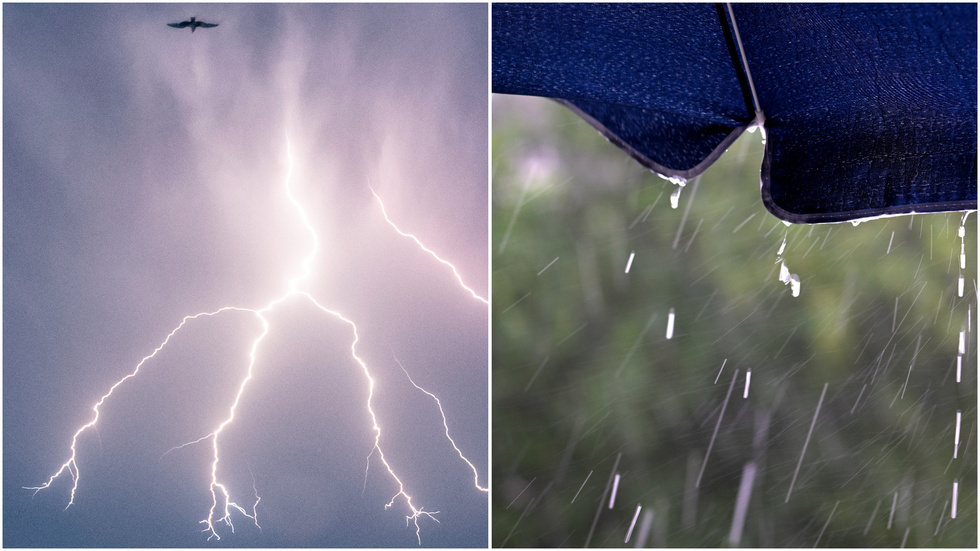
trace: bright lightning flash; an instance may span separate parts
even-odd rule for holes
[[[77,462],[77,443],[79,436],[98,422],[102,405],[120,385],[137,375],[145,363],[156,356],[168,343],[172,337],[190,321],[202,317],[211,317],[230,310],[251,312],[262,322],[262,331],[251,344],[247,374],[241,382],[226,419],[207,435],[173,448],[166,453],[209,440],[213,451],[210,487],[212,502],[207,518],[201,521],[209,539],[221,540],[216,525],[223,522],[233,533],[232,512],[237,511],[254,522],[258,528],[257,508],[260,498],[253,478],[255,498],[250,515],[245,508],[233,501],[229,488],[219,480],[218,471],[220,460],[219,436],[235,419],[236,411],[255,369],[260,345],[269,332],[270,325],[265,315],[287,299],[295,297],[305,298],[323,312],[350,326],[353,336],[350,348],[351,357],[359,364],[368,383],[366,408],[371,420],[374,437],[373,447],[367,458],[368,466],[375,453],[398,488],[384,508],[389,509],[402,499],[412,513],[406,516],[406,523],[414,523],[417,540],[421,545],[419,519],[424,516],[439,522],[434,515],[440,511],[425,511],[422,507],[414,505],[411,495],[407,493],[404,483],[388,462],[381,446],[382,431],[372,405],[375,382],[365,361],[357,353],[358,333],[355,323],[339,313],[320,304],[309,292],[300,290],[300,283],[310,275],[310,265],[318,253],[319,239],[304,207],[294,195],[290,186],[293,169],[292,150],[287,136],[286,142],[288,165],[284,186],[288,198],[299,213],[302,223],[313,239],[310,252],[303,261],[301,273],[291,280],[288,292],[259,309],[229,306],[210,312],[204,312],[184,317],[178,326],[172,330],[155,350],[139,362],[133,371],[115,383],[93,407],[94,414],[91,421],[80,427],[72,437],[70,457],[48,481],[38,486],[24,487],[36,493],[49,487],[67,470],[73,481],[67,509],[74,503],[80,472]],[[417,384],[408,376],[413,385],[436,401],[442,415],[446,435],[459,455],[473,471],[475,488],[488,493],[488,488],[479,485],[477,470],[462,453],[449,435],[448,424],[439,398]],[[401,235],[412,238],[421,248],[452,269],[461,286],[484,303],[489,303],[466,286],[453,265],[439,257],[416,238],[399,230],[388,218],[381,203],[383,214],[390,225]],[[381,199],[374,194],[380,204]]]
[[[449,267],[452,271],[460,285],[475,298],[485,304],[489,305],[488,300],[482,297],[464,283],[461,276],[453,264],[438,256],[435,252],[428,248],[415,236],[400,230],[388,216],[382,200],[372,188],[371,190],[373,194],[380,206],[385,220],[394,228],[396,232],[403,236],[411,239],[422,249],[441,263]]]

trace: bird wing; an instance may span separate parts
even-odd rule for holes
[[[219,24],[201,23],[198,25],[203,28],[208,28],[217,27],[218,25]]]
[[[191,24],[188,20],[183,22],[177,23],[168,23],[167,25],[174,28],[184,28]]]

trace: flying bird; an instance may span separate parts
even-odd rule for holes
[[[218,24],[205,23],[201,21],[197,21],[195,17],[191,17],[189,21],[185,21],[178,23],[168,23],[168,27],[169,26],[176,28],[184,28],[189,26],[193,33],[196,28],[200,27],[205,28],[210,28],[218,26]]]

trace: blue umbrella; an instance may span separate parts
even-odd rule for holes
[[[494,4],[492,10],[492,91],[555,98],[571,108],[643,165],[665,176],[687,180],[705,171],[748,127],[762,125],[767,143],[761,173],[762,199],[769,212],[791,223],[834,222],[908,213],[977,209],[977,5],[971,4],[784,4]]]

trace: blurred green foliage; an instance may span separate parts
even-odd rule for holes
[[[848,224],[787,226],[764,210],[758,193],[762,146],[760,133],[744,135],[718,163],[681,189],[677,209],[669,203],[678,186],[648,172],[567,109],[542,98],[493,97],[492,170],[492,381],[493,437],[492,544],[506,547],[625,546],[715,547],[732,545],[733,518],[743,470],[750,461],[757,467],[739,546],[976,546],[976,338],[976,214],[966,219],[967,268],[959,268],[961,213],[919,215]],[[798,298],[780,280],[777,253],[785,238],[784,262],[802,281]],[[961,383],[955,381],[960,331],[966,331]],[[614,465],[621,477],[614,509],[607,508]],[[953,460],[955,412],[963,413],[958,457]],[[957,519],[950,519],[953,482],[958,481]],[[643,506],[629,543],[624,542],[638,505]],[[676,312],[672,339],[665,334],[670,310]],[[639,533],[647,512],[654,512],[646,534]],[[746,370],[752,373],[748,398],[743,398]],[[956,296],[959,275],[966,281],[963,297]]]

